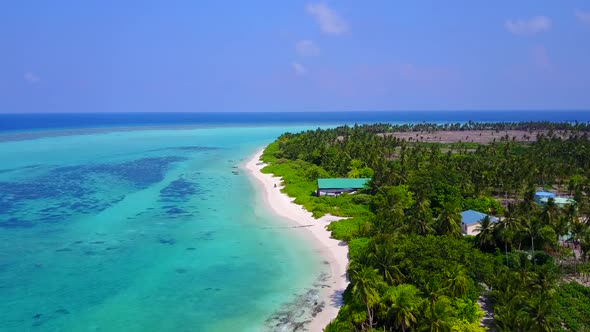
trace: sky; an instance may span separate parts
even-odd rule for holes
[[[406,0],[278,1],[274,0],[124,1],[65,1],[2,0],[0,6],[0,113],[47,112],[228,112],[455,110],[590,110],[590,0],[518,0],[475,1],[471,0]]]

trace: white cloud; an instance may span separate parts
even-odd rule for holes
[[[301,76],[305,75],[307,73],[307,69],[302,64],[298,63],[292,63],[292,67],[296,75]]]
[[[31,72],[26,72],[23,77],[25,81],[26,81],[32,84],[39,82],[41,80],[40,77]]]
[[[537,16],[532,18],[524,20],[523,19],[515,20],[509,20],[505,22],[505,28],[509,31],[516,35],[523,36],[529,36],[537,34],[546,31],[550,29],[552,25],[552,21],[548,18],[544,16]]]
[[[534,47],[533,48],[532,53],[535,66],[540,69],[547,69],[551,67],[551,62],[548,54],[546,48],[542,45],[538,45]]]
[[[590,12],[580,11],[582,10],[577,10],[576,12],[576,16],[577,18],[581,23],[588,24],[590,25]]]
[[[314,17],[316,21],[319,25],[322,32],[326,34],[331,34],[335,35],[342,34],[348,31],[349,27],[347,23],[337,14],[330,8],[326,5],[322,3],[317,3],[311,4],[311,3],[306,6],[306,12],[310,15]]]
[[[302,40],[298,42],[297,42],[295,46],[295,48],[298,54],[302,56],[316,56],[320,54],[320,50],[318,46],[311,40]]]

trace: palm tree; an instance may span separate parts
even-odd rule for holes
[[[432,304],[433,304],[439,300],[440,298],[444,298],[447,290],[447,288],[443,286],[439,279],[431,278],[424,286],[424,292],[427,297],[428,301]]]
[[[497,304],[494,308],[494,321],[498,331],[503,332],[526,331],[530,331],[530,319],[527,313],[523,308],[519,306],[520,302],[518,301],[512,301],[504,305]]]
[[[523,200],[520,205],[522,207],[525,212],[530,212],[536,209],[537,208],[537,204],[534,199],[535,197],[535,191],[536,193],[535,186],[531,183],[528,184],[526,191],[525,189]]]
[[[552,296],[556,291],[553,286],[558,278],[558,274],[553,267],[547,264],[537,267],[536,271],[536,275],[534,279],[532,284],[532,288],[542,296]]]
[[[480,249],[494,247],[496,244],[494,233],[494,229],[496,224],[491,221],[490,217],[486,215],[486,217],[481,221],[480,225],[475,230],[479,232],[475,238],[476,243]]]
[[[467,277],[467,272],[464,266],[459,264],[454,264],[445,274],[447,279],[446,283],[450,296],[455,297],[462,297],[467,291],[470,284],[470,280],[468,276]]]
[[[559,321],[558,318],[553,315],[553,304],[551,300],[546,298],[540,297],[542,298],[535,298],[527,303],[527,310],[529,314],[530,327],[529,331],[542,332],[550,332],[554,331],[554,328]]]
[[[371,250],[368,256],[371,265],[377,267],[384,281],[390,284],[396,284],[401,282],[405,279],[403,274],[395,263],[391,242],[387,240],[381,244],[374,241],[371,244]]]
[[[521,226],[521,231],[525,234],[529,236],[531,241],[531,247],[533,254],[535,250],[534,241],[537,236],[538,238],[540,227],[541,229],[540,221],[536,218],[532,216],[523,216]]]
[[[522,331],[527,331],[526,327],[528,324],[528,315],[524,308],[523,303],[525,296],[529,295],[522,291],[526,284],[519,277],[521,276],[516,272],[505,272],[509,269],[504,268],[505,271],[496,271],[493,283],[495,286],[491,293],[496,303],[494,307],[494,318],[495,324],[498,330],[503,332]],[[529,263],[527,259],[525,263]]]
[[[584,234],[588,233],[589,228],[588,224],[582,222],[578,219],[574,219],[574,221],[571,227],[572,237],[575,243],[581,243],[582,240],[584,236]],[[577,259],[575,255],[575,249],[574,252],[574,269],[576,272],[577,263]],[[581,257],[582,259],[585,257]]]
[[[372,307],[379,302],[380,298],[379,293],[379,289],[383,286],[384,282],[383,281],[378,273],[378,270],[371,267],[358,264],[352,262],[348,272],[352,287],[352,294],[355,299],[365,305],[367,312],[369,330],[372,330],[373,324],[373,311]]]
[[[432,304],[429,302],[425,302],[424,319],[420,323],[419,330],[426,332],[452,332],[452,325],[451,320],[453,317],[454,312],[451,306],[450,301],[445,298],[441,298],[440,300]]]
[[[501,332],[511,332],[515,330],[515,324],[516,320],[517,312],[511,308],[507,306],[497,304],[494,308],[494,322],[497,329]]]
[[[401,221],[393,219],[390,214],[385,211],[380,211],[372,218],[373,232],[376,234],[392,234],[398,228],[401,223]]]
[[[350,322],[342,321],[335,319],[330,322],[323,330],[323,332],[333,332],[350,331],[354,329],[354,328]]]
[[[590,228],[586,228],[586,229],[580,236],[580,242],[581,258],[584,263],[590,251]]]
[[[498,224],[495,228],[500,239],[504,244],[505,247],[506,263],[508,266],[508,244],[512,245],[512,241],[517,233],[519,232],[519,225],[516,221],[514,213],[515,213],[514,206],[513,204],[509,204],[504,218],[501,219]]]
[[[404,332],[418,321],[416,317],[421,300],[417,293],[418,292],[415,286],[407,284],[402,284],[400,285],[388,288],[384,296],[385,302],[389,307],[386,312],[387,320],[392,321],[394,325],[404,331]]]
[[[438,234],[445,235],[453,237],[461,237],[461,225],[460,227],[461,220],[461,216],[457,205],[449,203],[446,203],[443,207],[441,212],[437,220],[438,224]]]
[[[541,220],[543,224],[553,226],[554,222],[555,222],[555,218],[559,210],[559,208],[556,204],[554,199],[553,198],[549,198],[549,199],[546,204],[545,204],[541,213]]]
[[[413,219],[410,224],[410,228],[413,233],[420,235],[427,235],[431,234],[435,231],[432,226],[433,220],[432,212],[430,208],[430,201],[427,199],[422,199],[415,205]]]

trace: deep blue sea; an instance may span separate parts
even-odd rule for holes
[[[232,171],[240,170],[245,159],[283,133],[341,124],[383,122],[546,121],[590,121],[589,112],[358,112],[352,113],[254,113],[4,114],[0,118],[0,331],[259,331],[280,329],[276,325],[287,312],[292,320],[301,322],[310,318],[301,308],[301,299],[317,294],[317,282],[328,269],[303,239],[304,230],[283,227],[285,221],[265,209],[255,184],[245,174],[234,175]]]
[[[271,125],[314,125],[368,123],[386,122],[390,123],[423,122],[450,123],[472,121],[481,122],[504,121],[518,122],[523,121],[576,121],[585,122],[590,121],[590,111],[556,111],[408,111],[386,112],[312,112],[268,113],[117,113],[85,113],[73,114],[69,113],[55,114],[0,114],[0,131],[13,131],[59,129],[116,127],[155,126],[186,125],[211,126],[227,125],[242,126]]]

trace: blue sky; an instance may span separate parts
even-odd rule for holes
[[[307,1],[51,1],[5,0],[0,3],[0,112],[105,112],[272,111],[448,110],[590,109],[590,1],[503,0],[491,1],[454,0],[370,1],[347,0],[323,2]]]

